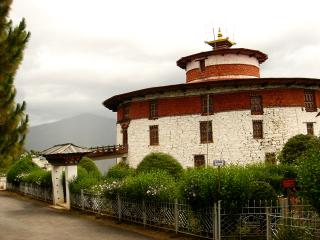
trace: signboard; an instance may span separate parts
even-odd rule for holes
[[[294,179],[284,179],[283,178],[282,183],[283,188],[292,188],[296,186],[296,180]]]
[[[216,166],[220,166],[218,167],[223,166],[225,165],[225,160],[213,160],[213,165]]]

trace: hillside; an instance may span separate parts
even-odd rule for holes
[[[36,150],[38,151],[43,150],[57,144],[70,142],[82,146],[88,147],[92,146],[111,145],[115,144],[116,140],[116,119],[107,118],[100,116],[89,114],[83,114],[70,118],[61,120],[56,122],[30,127],[26,140],[26,146],[27,150]]]

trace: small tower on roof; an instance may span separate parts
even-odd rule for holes
[[[214,41],[208,41],[204,42],[211,46],[214,50],[221,49],[226,49],[231,47],[237,43],[231,41],[228,37],[224,38],[220,28],[219,28],[217,36],[219,38],[212,40]]]

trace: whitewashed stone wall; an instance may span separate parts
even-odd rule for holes
[[[320,117],[315,118],[316,112],[305,112],[303,107],[286,107],[284,108],[264,108],[264,115],[251,115],[250,110],[222,112],[209,116],[194,115],[165,117],[154,120],[143,119],[131,120],[128,130],[128,140],[129,150],[127,160],[131,167],[136,167],[143,157],[151,152],[163,152],[168,153],[175,157],[185,167],[194,167],[194,155],[201,154],[206,155],[208,150],[209,166],[214,159],[222,159],[226,160],[227,164],[246,164],[256,162],[263,162],[265,159],[265,153],[273,152],[278,153],[289,138],[300,133],[307,134],[306,122],[314,122],[314,132],[318,137],[320,130],[319,126]],[[205,121],[212,120],[213,136],[213,143],[205,144],[200,144],[200,121]],[[149,146],[149,125],[159,125],[159,146]],[[263,125],[264,139],[253,139],[252,120],[263,120]],[[122,145],[121,125],[117,124],[117,143]]]

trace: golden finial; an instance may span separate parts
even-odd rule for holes
[[[224,36],[223,35],[220,28],[219,27],[218,33],[217,37],[218,35],[218,39],[220,39]]]

